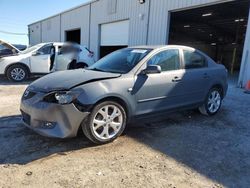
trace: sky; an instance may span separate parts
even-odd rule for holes
[[[23,44],[28,45],[28,29],[27,25],[37,21],[53,15],[61,12],[84,3],[88,2],[90,0],[0,0],[0,11],[1,9],[0,18],[0,39],[8,42],[14,44]],[[23,35],[17,35],[2,33],[5,32],[9,32],[14,33],[21,34]]]

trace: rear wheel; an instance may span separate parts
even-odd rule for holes
[[[221,89],[217,88],[212,88],[209,92],[207,96],[204,104],[200,107],[199,106],[199,110],[202,114],[210,116],[215,115],[220,109],[222,102],[222,94]]]
[[[26,67],[22,65],[16,64],[18,65],[13,65],[8,68],[6,73],[7,77],[10,81],[19,82],[21,82],[27,79],[28,77],[28,71]]]
[[[95,106],[93,110],[87,120],[82,123],[82,128],[85,135],[85,136],[93,142],[97,144],[105,144],[111,142],[121,135],[125,128],[127,119],[125,110],[124,109],[121,105],[115,102],[111,101],[105,101]]]

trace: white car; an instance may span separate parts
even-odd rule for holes
[[[73,43],[61,43],[57,42],[53,43],[51,42],[49,43],[43,43],[30,47],[25,50],[11,56],[4,57],[0,57],[0,75],[4,75],[10,80],[14,81],[19,82],[23,81],[32,75],[38,75],[47,74],[51,72],[72,69],[80,68],[84,68],[90,66],[94,63],[93,52],[89,51],[86,47]]]
[[[18,49],[14,46],[9,43],[6,42],[2,40],[0,40],[0,58],[2,57],[11,56],[16,54],[19,53],[20,50]]]

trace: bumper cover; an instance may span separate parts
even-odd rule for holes
[[[26,100],[22,99],[20,109],[22,113],[23,117],[23,123],[29,128],[42,135],[47,137],[62,138],[66,138],[75,137],[82,122],[89,114],[88,112],[82,112],[77,109],[73,104],[61,105],[59,104],[49,103],[41,101],[44,95],[45,94],[38,94],[30,99]],[[47,128],[45,125],[46,123],[50,123],[52,126]]]

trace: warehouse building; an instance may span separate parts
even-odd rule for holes
[[[115,50],[129,46],[142,45],[177,44],[191,46],[204,51],[216,61],[225,65],[231,74],[239,73],[239,86],[244,86],[250,78],[250,29],[249,10],[250,0],[93,0],[88,3],[79,6],[65,11],[58,14],[28,25],[30,46],[41,42],[60,41],[71,41],[79,43],[86,46],[95,53],[95,58],[98,59]]]

